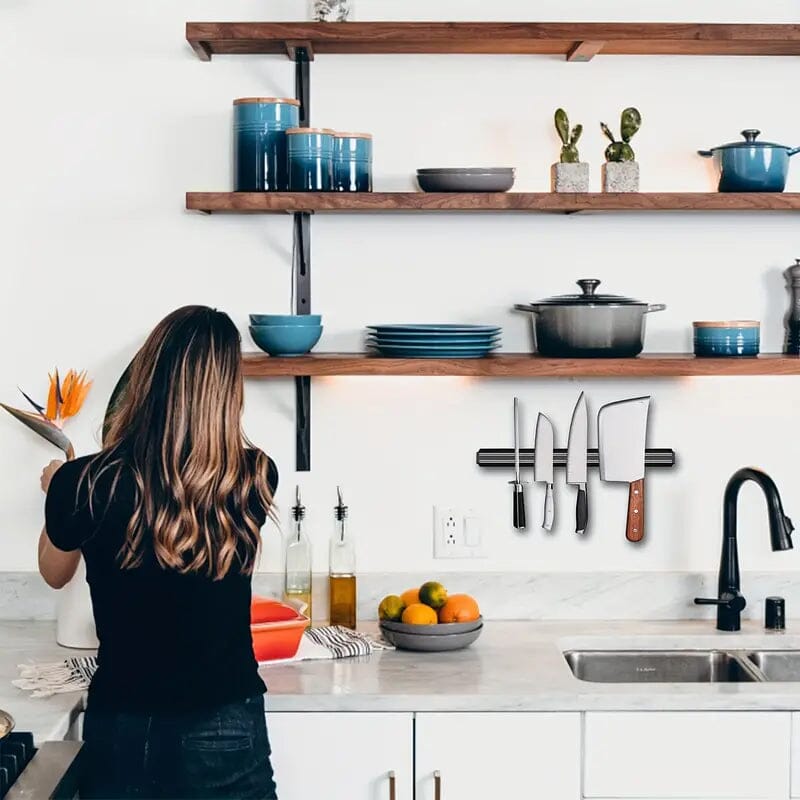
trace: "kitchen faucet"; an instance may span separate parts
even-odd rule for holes
[[[774,481],[764,472],[754,468],[741,468],[732,475],[727,484],[724,495],[723,541],[718,582],[718,598],[695,598],[695,605],[717,605],[717,629],[721,631],[739,631],[741,624],[741,611],[746,607],[746,601],[740,590],[741,586],[737,542],[737,506],[739,490],[744,483],[751,480],[759,485],[766,497],[772,551],[792,549],[791,533],[795,529],[791,519],[784,514],[780,495]]]

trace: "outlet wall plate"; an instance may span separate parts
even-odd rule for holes
[[[445,506],[433,506],[433,552],[434,558],[448,559],[447,558],[457,559],[480,558],[484,557],[482,522],[479,516],[471,509],[461,509]]]

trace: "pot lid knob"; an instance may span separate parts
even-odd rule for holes
[[[601,281],[597,279],[581,279],[576,282],[582,290],[585,297],[589,297],[594,296],[597,288],[600,285]]]
[[[760,135],[761,131],[756,129],[746,129],[740,132],[743,137],[744,137],[747,142],[755,142],[756,138]]]

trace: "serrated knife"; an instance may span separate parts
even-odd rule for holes
[[[539,413],[537,420],[535,435],[534,468],[534,482],[541,482],[546,484],[542,528],[547,531],[552,530],[554,519],[554,500],[553,489],[554,471],[553,462],[554,432],[552,423],[546,415]]]
[[[584,534],[588,523],[587,475],[588,471],[587,459],[588,439],[588,416],[585,396],[582,391],[574,407],[569,433],[567,454],[566,477],[568,484],[577,485],[578,489],[576,500],[576,533]]]
[[[514,455],[515,475],[514,480],[510,482],[513,489],[513,527],[518,530],[526,530],[526,513],[525,508],[524,485],[521,479],[519,433],[520,429],[519,422],[519,400],[515,396],[513,407],[514,439]]]
[[[626,527],[626,538],[633,543],[643,540],[645,529],[644,481],[646,437],[650,398],[646,396],[607,404],[601,408],[598,417],[598,436],[600,477],[604,481],[629,483],[629,494]]]

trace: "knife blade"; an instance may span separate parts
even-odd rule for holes
[[[538,413],[535,435],[534,468],[534,481],[546,483],[542,528],[547,531],[552,530],[554,519],[553,475],[554,471],[553,464],[554,432],[552,423],[546,415]]]
[[[577,485],[578,489],[576,500],[576,533],[584,534],[588,523],[588,507],[587,484],[588,414],[585,396],[582,391],[574,408],[570,426],[568,441],[566,474],[568,484]]]
[[[646,437],[650,398],[646,396],[607,404],[601,408],[598,417],[598,440],[600,464],[600,476],[603,481],[629,483],[629,494],[626,525],[626,538],[632,542],[641,542],[645,533],[645,513],[644,482]]]
[[[516,530],[526,530],[526,519],[524,489],[524,485],[521,479],[519,432],[519,400],[515,396],[513,405],[514,421],[514,453],[515,475],[514,480],[510,482],[513,488],[513,525]]]

